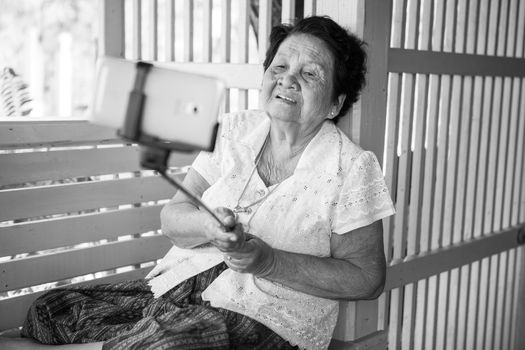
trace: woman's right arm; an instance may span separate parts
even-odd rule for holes
[[[215,208],[214,211],[216,215],[230,231],[224,231],[210,214],[204,210],[202,210],[195,204],[182,192],[178,191],[172,199],[163,208],[161,212],[161,227],[163,234],[167,236],[175,245],[181,248],[192,248],[207,243],[211,243],[219,249],[225,251],[237,246],[239,239],[239,233],[232,232],[235,225],[235,221],[233,213],[228,208]],[[183,182],[186,189],[199,198],[201,198],[206,189],[210,187],[209,183],[196,171],[190,168]]]
[[[209,239],[207,238],[203,229],[203,223],[209,220],[209,214],[202,210],[189,199],[182,191],[178,191],[175,195],[163,208],[160,215],[162,232],[177,246],[183,248],[191,248],[206,243]],[[197,197],[201,198],[205,190],[210,187],[209,183],[196,171],[190,168],[184,179],[183,184],[189,191]]]

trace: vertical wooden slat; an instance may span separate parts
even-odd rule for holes
[[[401,89],[400,86],[400,74],[394,73],[389,73],[388,90],[386,121],[385,152],[385,159],[384,163],[385,169],[385,179],[390,192],[394,197],[394,202],[396,202],[395,194],[397,193],[397,177],[398,161],[397,150],[399,122],[399,113],[398,113]],[[384,229],[385,255],[389,263],[393,259],[393,251],[394,217],[389,217],[384,220]]]
[[[505,56],[507,48],[508,26],[508,6],[509,0],[500,0],[499,9],[498,33],[497,46],[497,56]]]
[[[470,54],[474,54],[476,51],[476,46],[478,26],[479,16],[479,6],[478,8],[479,1],[469,1],[468,14],[467,13],[468,20],[467,29],[465,32],[466,36],[465,53]]]
[[[194,4],[193,0],[184,0],[183,9],[183,17],[184,21],[183,25],[184,49],[184,61],[189,62],[193,61],[194,53],[193,32],[194,34]]]
[[[491,116],[493,93],[493,77],[485,77],[483,84],[483,95],[482,99],[483,103],[482,111],[481,136],[480,140],[479,157],[478,171],[476,191],[476,197],[474,227],[474,236],[477,237],[483,235],[484,219],[485,219],[484,212],[486,201],[486,191],[485,186],[488,168],[488,161],[489,139],[491,123]]]
[[[497,44],[499,21],[499,12],[500,8],[499,4],[501,0],[491,0],[490,7],[489,19],[488,23],[487,42],[487,46],[486,55],[496,55],[497,51]]]
[[[508,111],[510,120],[507,144],[507,151],[506,168],[505,172],[506,176],[504,180],[504,188],[502,222],[501,226],[505,228],[511,226],[512,215],[516,192],[514,175],[515,176],[517,164],[516,154],[520,146],[518,142],[518,135],[517,133],[519,129],[518,118],[520,90],[520,83],[519,78],[513,78],[510,83],[512,84],[511,91],[509,111]]]
[[[165,61],[172,62],[170,61],[175,61],[175,5],[174,0],[166,0],[165,6]]]
[[[403,291],[404,287],[391,290],[390,295],[390,304],[389,321],[388,340],[389,348],[396,349],[401,349],[401,338],[402,316],[402,309]]]
[[[505,56],[510,57],[515,57],[516,43],[516,36],[518,21],[518,14],[519,16],[518,7],[518,0],[510,0],[508,15],[508,30]]]
[[[221,5],[221,35],[220,50],[221,62],[231,62],[231,0],[222,0]]]
[[[426,330],[425,335],[425,342],[424,349],[435,349],[435,339],[436,319],[436,315],[439,311],[439,309],[436,309],[436,301],[438,296],[437,293],[437,289],[439,288],[438,281],[438,276],[431,276],[428,280],[427,308]]]
[[[449,270],[438,274],[438,287],[437,292],[438,294],[436,300],[435,299],[437,313],[436,328],[434,335],[434,349],[445,349],[446,332],[447,312],[441,312],[441,310],[447,310],[448,306],[449,298],[448,290],[449,292],[450,274]]]
[[[488,305],[489,274],[490,272],[490,256],[481,260],[480,277],[479,284],[478,288],[479,288],[478,304],[477,306],[478,310],[476,327],[476,337],[473,349],[484,349],[485,328],[487,307]]]
[[[488,291],[487,308],[484,331],[484,340],[483,338],[484,345],[483,349],[489,350],[493,350],[492,345],[494,333],[495,323],[495,307],[497,295],[497,288],[499,265],[499,256],[496,254],[490,257],[489,281],[487,287]]]
[[[442,50],[445,52],[453,52],[455,44],[454,42],[455,40],[456,18],[456,10],[455,12],[456,4],[456,0],[447,0],[446,4],[445,13],[445,25],[444,30]]]
[[[442,245],[447,246],[451,244],[453,240],[454,215],[456,210],[455,196],[459,188],[456,188],[458,173],[459,133],[461,125],[461,119],[467,119],[469,117],[461,114],[462,94],[462,77],[456,75],[452,77],[450,112],[450,125],[448,130],[449,136],[448,148],[447,168],[445,175],[445,192],[443,218],[443,232]]]
[[[258,42],[259,58],[260,62],[264,61],[266,53],[268,46],[268,38],[270,33],[271,27],[272,5],[272,1],[259,1],[259,14],[258,37]]]
[[[524,42],[525,38],[524,39],[525,27],[525,1],[519,1],[518,15],[516,40],[515,51],[513,55],[514,57],[521,58],[525,56],[524,48],[525,48]]]
[[[499,265],[497,285],[496,289],[495,312],[495,317],[494,328],[490,331],[494,333],[494,335],[491,344],[487,345],[492,349],[501,349],[501,345],[503,329],[504,308],[506,296],[505,290],[509,287],[506,286],[508,265],[508,256],[507,252],[502,252],[499,256]]]
[[[425,167],[425,174],[424,181],[422,214],[421,225],[422,229],[428,233],[423,234],[420,246],[421,252],[440,247],[433,238],[432,229],[435,219],[433,215],[435,203],[435,192],[436,181],[435,183],[438,145],[438,136],[439,108],[440,92],[439,88],[440,82],[440,77],[436,75],[430,75],[429,79],[428,106],[428,117],[426,142]]]
[[[425,279],[418,282],[417,291],[416,311],[414,333],[414,349],[420,350],[424,350],[425,338],[425,334],[427,314],[427,306],[428,280]]]
[[[466,31],[468,23],[467,13],[467,9],[468,1],[460,1],[457,5],[457,9],[455,31],[454,48],[454,52],[460,53],[464,53],[465,51],[467,31]]]
[[[460,280],[460,268],[455,268],[449,272],[448,298],[448,307],[446,323],[446,329],[444,343],[444,348],[447,349],[454,350],[456,342],[457,334],[457,323],[459,308]]]
[[[149,27],[148,36],[149,56],[151,60],[158,60],[158,7],[157,0],[149,0],[148,3],[148,9],[149,21],[148,19]]]
[[[468,327],[467,323],[468,319],[469,305],[469,299],[471,292],[472,287],[470,283],[471,279],[470,278],[471,265],[465,265],[460,268],[459,296],[458,301],[458,307],[457,328],[455,331],[455,343],[452,347],[452,349],[466,349],[466,336]]]
[[[304,17],[312,16],[316,14],[316,0],[304,0]]]
[[[475,210],[477,206],[478,196],[477,185],[480,171],[484,171],[483,166],[480,167],[480,158],[485,156],[480,152],[481,148],[482,130],[482,118],[483,114],[482,110],[483,98],[483,78],[479,76],[474,77],[472,101],[472,119],[471,126],[470,143],[468,155],[468,172],[466,186],[466,192],[464,222],[464,240],[468,240],[472,238],[474,234],[475,218]]]
[[[221,51],[220,49],[221,62],[231,62],[231,0],[222,0],[221,5]],[[225,101],[225,111],[228,112],[230,111],[230,97],[231,95],[228,89],[225,93],[224,103]]]
[[[480,269],[481,261],[477,261],[472,263],[470,267],[470,273],[469,294],[468,309],[466,333],[465,342],[465,349],[475,349],[476,340],[477,332],[477,322],[478,318],[479,310],[480,309],[478,300],[479,295]]]
[[[481,55],[485,55],[486,53],[487,42],[488,30],[489,6],[489,0],[480,0],[478,22],[478,27],[476,44],[476,53]]]
[[[488,172],[485,185],[486,196],[485,207],[483,233],[488,234],[492,232],[494,223],[495,203],[495,199],[496,195],[495,191],[498,160],[498,152],[500,136],[502,96],[502,77],[495,77],[494,92],[494,99],[491,114],[490,140],[488,160]]]
[[[281,11],[281,22],[284,23],[293,23],[296,16],[295,13],[295,0],[282,0]]]
[[[444,19],[445,1],[434,1],[433,17],[434,21],[433,20],[432,39],[432,43],[431,47],[433,51],[442,51],[443,38],[444,28]]]
[[[391,35],[390,46],[392,48],[400,48],[403,42],[404,13],[404,0],[394,0],[392,8]]]
[[[431,14],[432,8],[431,0],[422,0],[420,5],[419,26],[418,43],[418,47],[417,45],[418,50],[429,50],[430,46],[430,38],[431,34],[432,18]]]
[[[519,124],[517,128],[517,141],[514,178],[513,195],[513,201],[511,219],[511,225],[517,225],[520,221],[520,208],[524,212],[525,206],[522,201],[523,199],[522,195],[525,191],[525,185],[523,179],[525,176],[525,172],[523,168],[525,165],[525,120],[524,116],[525,114],[525,78],[517,79],[519,86],[518,103],[517,112],[519,116]],[[522,214],[522,221],[524,218]]]
[[[142,59],[142,0],[132,0],[132,39],[132,59],[137,60]]]
[[[203,50],[203,62],[212,62],[212,29],[213,25],[212,8],[212,0],[205,0],[203,3],[203,40],[202,44]],[[242,43],[240,45],[242,48]]]
[[[502,329],[503,331],[502,336],[501,349],[511,349],[511,345],[510,341],[511,335],[511,329],[516,326],[512,322],[513,308],[512,310],[513,302],[513,295],[516,278],[515,271],[515,248],[507,252],[508,256],[507,267],[507,280],[505,286],[505,303],[503,328]]]
[[[402,312],[403,314],[402,330],[401,335],[401,349],[413,349],[414,345],[414,331],[416,306],[415,303],[416,298],[418,289],[417,288],[417,283],[412,283],[404,286],[404,299]]]
[[[502,227],[504,202],[511,200],[511,197],[504,197],[505,189],[505,183],[507,172],[507,158],[509,154],[509,132],[510,106],[511,102],[510,98],[513,94],[512,87],[512,81],[510,77],[505,77],[503,81],[502,103],[501,110],[500,128],[498,152],[497,172],[496,177],[495,199],[494,216],[493,230],[498,232]]]
[[[407,255],[412,256],[419,253],[421,244],[421,235],[426,235],[423,241],[428,242],[428,231],[421,228],[421,210],[423,202],[423,194],[425,154],[425,134],[427,126],[426,110],[427,102],[426,98],[428,93],[428,80],[426,75],[417,74],[416,78],[415,91],[416,91],[414,112],[413,116],[415,125],[414,132],[412,171],[411,177],[409,209],[408,235],[408,248]]]
[[[248,63],[249,57],[249,11],[248,2],[241,0],[239,4],[239,45],[238,52],[239,56],[238,58],[240,63]],[[248,90],[239,90],[239,110],[243,110],[248,108]]]
[[[458,164],[458,169],[456,190],[455,207],[456,211],[454,219],[453,233],[453,243],[458,243],[463,240],[463,236],[465,221],[465,203],[468,173],[471,171],[475,173],[476,166],[472,169],[467,168],[470,157],[471,132],[472,122],[474,116],[471,109],[473,104],[472,93],[472,84],[473,78],[466,75],[463,79],[463,91],[461,111],[460,113],[461,119],[461,127],[459,139]],[[474,153],[476,157],[478,153]]]
[[[409,173],[411,166],[411,159],[412,121],[413,99],[414,92],[413,85],[414,76],[411,74],[402,74],[402,86],[400,112],[400,134],[399,138],[400,142],[398,146],[400,148],[396,203],[396,212],[394,224],[394,238],[393,242],[394,252],[394,261],[398,261],[406,255],[405,249],[407,245],[407,224],[409,192],[410,181]]]
[[[124,12],[125,5],[124,0],[116,0],[110,2],[104,1],[101,6],[102,13],[101,14],[102,19],[100,22],[100,29],[99,38],[101,38],[99,48],[100,54],[110,56],[123,58],[125,55],[125,10]]]
[[[436,173],[435,198],[433,215],[432,236],[432,247],[435,249],[442,246],[443,209],[444,201],[445,185],[448,151],[447,153],[449,120],[450,90],[450,76],[442,76],[441,79],[439,108],[439,128],[438,133]]]

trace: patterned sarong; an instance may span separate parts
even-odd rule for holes
[[[22,336],[32,338],[44,344],[54,344],[83,343],[104,341],[103,349],[156,349],[297,349],[265,326],[250,318],[228,310],[211,307],[208,302],[201,299],[201,294],[207,287],[227,266],[223,263],[183,282],[158,299],[154,299],[146,280],[141,280],[110,284],[62,288],[48,292],[35,301],[29,310],[22,332]]]

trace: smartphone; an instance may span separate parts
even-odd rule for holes
[[[160,67],[154,65],[149,71],[144,86],[145,101],[143,109],[141,132],[166,143],[189,144],[196,150],[209,150],[214,147],[218,117],[225,91],[225,84],[217,78]],[[136,72],[136,61],[122,59],[110,57],[100,57],[97,63],[95,92],[90,122],[120,130],[124,125],[130,92],[134,87]]]

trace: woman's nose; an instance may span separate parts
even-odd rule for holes
[[[282,75],[279,82],[281,86],[282,86],[285,88],[292,88],[297,89],[298,85],[297,79],[293,73],[289,73],[287,72]]]

